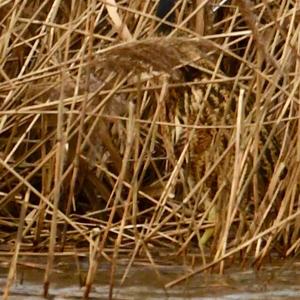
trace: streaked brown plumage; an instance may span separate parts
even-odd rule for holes
[[[215,66],[212,62],[205,59],[199,60],[198,71],[194,77],[193,81],[193,85],[182,88],[173,88],[170,90],[168,103],[171,121],[177,124],[177,129],[174,135],[174,140],[175,144],[174,151],[176,157],[179,157],[185,145],[189,142],[189,146],[186,156],[184,167],[186,176],[188,176],[192,188],[205,174],[213,164],[216,159],[220,157],[230,144],[230,140],[234,137],[234,128],[236,124],[237,107],[239,90],[232,91],[233,84],[224,82],[217,82],[212,76]],[[280,149],[275,138],[274,138],[265,152],[259,165],[258,172],[262,189],[265,184],[266,185],[273,171]],[[216,191],[219,177],[226,175],[230,183],[232,177],[234,156],[233,146],[226,155],[225,164],[220,163],[218,167],[208,177],[204,185],[212,197]],[[255,110],[255,103],[253,94],[245,97],[245,117],[248,123],[254,122]],[[263,145],[271,132],[266,127],[262,127],[259,136],[260,144]],[[253,159],[251,150],[247,162],[249,170],[253,167]],[[217,71],[219,75],[224,76],[221,71]],[[245,130],[249,133],[249,127]],[[195,129],[191,129],[194,125]],[[231,169],[225,169],[231,167]]]

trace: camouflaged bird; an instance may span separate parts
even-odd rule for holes
[[[175,124],[177,129],[173,133],[174,154],[178,157],[188,140],[188,135],[191,131],[192,127],[196,127],[191,140],[187,156],[193,158],[193,164],[189,163],[191,169],[197,169],[196,165],[203,153],[208,150],[212,150],[215,157],[219,156],[227,147],[236,125],[237,106],[240,88],[239,84],[234,88],[234,78],[227,77],[212,58],[208,57],[200,48],[204,45],[199,41],[177,38],[161,38],[133,42],[123,45],[110,52],[108,57],[103,60],[110,70],[114,69],[118,73],[123,72],[127,73],[131,71],[148,74],[150,69],[169,74],[168,93],[164,100],[166,113],[169,122]],[[247,91],[244,100],[245,105],[244,112],[245,116],[244,120],[247,124],[254,123],[257,112],[255,104],[255,95]],[[279,149],[276,139],[273,139],[264,156],[264,169],[272,170],[270,164],[274,167]],[[259,136],[262,146],[266,141],[270,132],[266,127],[261,126]],[[245,130],[253,130],[253,126],[247,126]]]
[[[189,217],[192,210],[201,219],[203,214],[207,214],[205,220],[214,223],[217,213],[223,212],[228,205],[233,179],[236,154],[235,147],[237,125],[242,127],[240,146],[243,156],[240,163],[240,176],[236,194],[242,189],[246,179],[251,178],[245,186],[247,191],[239,208],[243,205],[243,211],[256,205],[253,199],[260,200],[265,195],[278,160],[280,148],[275,137],[269,138],[271,130],[261,122],[267,116],[260,111],[261,103],[257,103],[254,93],[241,82],[234,85],[234,78],[227,77],[220,69],[218,64],[202,51],[203,45],[200,41],[178,38],[159,38],[132,42],[121,45],[110,51],[103,59],[105,66],[120,76],[127,74],[140,74],[130,77],[130,84],[144,85],[146,89],[143,98],[143,109],[140,113],[141,118],[151,121],[159,108],[159,116],[157,121],[167,122],[169,126],[157,124],[160,142],[155,142],[153,153],[160,156],[160,165],[163,169],[158,180],[149,172],[143,191],[153,198],[162,196],[165,185],[165,181],[175,169],[179,170],[179,175],[171,184],[169,206],[183,207],[182,215]],[[241,122],[237,118],[240,90],[244,87],[246,92],[242,99],[243,105]],[[205,230],[199,241],[204,244],[212,234],[213,229]],[[166,92],[161,89],[158,101],[158,91],[160,86],[167,86]],[[254,173],[258,180],[256,186],[252,179]],[[130,97],[131,101],[135,101],[135,97]]]
[[[171,88],[167,102],[169,114],[169,119],[175,123],[177,129],[174,134],[174,140],[175,144],[174,151],[177,158],[178,158],[186,144],[189,143],[187,154],[186,165],[193,182],[199,181],[204,175],[210,165],[227,150],[229,155],[233,155],[234,148],[230,150],[227,147],[233,148],[234,134],[237,123],[237,112],[239,93],[239,89],[232,91],[233,84],[224,82],[220,82],[220,76],[224,76],[220,70],[214,79],[212,74],[215,72],[215,66],[206,60],[200,60],[198,65],[199,69],[193,80],[193,84],[182,88]],[[268,177],[273,171],[279,154],[280,148],[275,138],[272,138],[270,145],[262,156],[262,160],[258,169],[262,180],[266,183]],[[255,98],[251,94],[243,99],[245,103],[244,114],[244,122],[254,124],[254,118],[256,115]],[[259,134],[260,146],[263,146],[269,137],[270,131],[266,127],[262,127]],[[244,134],[249,135],[251,129],[249,125],[248,127],[244,129]]]
[[[167,103],[170,122],[177,124],[173,139],[175,144],[174,151],[175,155],[178,159],[185,145],[189,143],[184,166],[184,174],[189,178],[190,189],[203,178],[207,178],[204,184],[204,190],[209,191],[210,197],[214,197],[220,182],[226,178],[231,181],[234,156],[234,150],[232,146],[234,141],[234,133],[237,122],[237,110],[240,86],[234,86],[232,81],[221,71],[219,66],[196,47],[185,44],[185,61],[179,69],[186,81],[193,83],[180,88],[170,88]],[[267,147],[261,155],[261,159],[258,163],[257,172],[261,196],[265,192],[279,155],[280,145],[273,136]],[[252,127],[247,126],[244,130],[244,140],[247,144],[247,138],[255,128],[258,132],[259,147],[257,154],[254,149],[249,150],[248,158],[245,162],[250,170],[255,167],[254,162],[270,135],[270,130],[266,126]],[[243,123],[256,124],[255,119],[260,113],[255,105],[255,96],[248,91],[244,97]],[[176,2],[160,0],[158,4],[157,17],[164,18],[168,16],[168,10],[172,12]],[[214,170],[210,170],[214,162],[220,158],[224,153],[224,157]],[[171,27],[160,27],[160,31],[165,31]]]
[[[191,71],[186,65],[181,69],[182,73],[193,72],[194,76],[191,84],[181,88],[170,88],[166,103],[169,113],[169,121],[175,123],[177,128],[173,134],[174,148],[174,154],[178,160],[182,154],[185,158],[182,167],[182,173],[188,184],[186,192],[175,192],[175,200],[184,199],[193,191],[194,198],[193,205],[200,214],[208,211],[207,221],[214,223],[219,212],[228,205],[230,192],[233,180],[236,154],[235,149],[238,122],[237,111],[239,100],[244,102],[241,121],[242,133],[240,141],[240,147],[243,157],[239,164],[239,185],[234,192],[238,195],[245,184],[246,184],[246,192],[240,207],[248,211],[257,205],[256,200],[260,201],[265,197],[278,160],[280,152],[280,146],[275,136],[269,138],[272,129],[264,125],[255,127],[259,123],[255,119],[260,112],[254,95],[249,92],[239,99],[241,87],[237,84],[237,89],[233,90],[233,83],[220,80],[225,77],[220,70],[216,70],[218,65],[206,59],[195,60]],[[199,240],[203,245],[214,233],[214,229],[206,229]],[[255,173],[257,185],[251,178],[252,185],[245,183],[248,177],[252,178]],[[256,134],[258,140],[257,147],[253,146]],[[187,152],[183,152],[188,143]],[[281,177],[286,173],[284,168]],[[268,141],[267,148],[264,147]]]

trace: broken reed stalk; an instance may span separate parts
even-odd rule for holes
[[[89,293],[90,293],[93,281],[96,275],[99,257],[98,251],[100,242],[101,234],[100,230],[99,228],[95,228],[91,230],[90,234],[90,238],[89,261],[89,267],[85,284],[85,289],[83,297],[85,299],[89,299]]]
[[[6,285],[3,292],[3,299],[5,300],[9,299],[9,295],[11,286],[13,285],[14,279],[16,275],[16,270],[18,258],[21,247],[23,232],[24,225],[25,221],[26,213],[28,206],[30,196],[30,192],[31,191],[27,190],[22,206],[19,220],[17,236],[15,243],[15,248],[8,273]]]

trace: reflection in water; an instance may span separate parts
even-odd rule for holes
[[[114,299],[160,300],[165,299],[171,300],[180,299],[198,300],[211,299],[234,299],[241,300],[264,299],[300,299],[300,270],[297,270],[297,263],[287,269],[279,266],[268,267],[257,273],[253,271],[246,271],[242,272],[237,269],[233,270],[227,271],[226,275],[208,274],[199,274],[183,284],[174,287],[167,290],[163,288],[165,284],[181,275],[186,271],[183,267],[169,266],[162,266],[155,270],[151,266],[143,265],[137,265],[132,267],[122,287],[120,283],[126,267],[126,263],[117,267],[116,282],[116,287],[114,291]],[[79,277],[75,268],[75,264],[70,261],[65,263],[58,262],[54,276],[50,288],[51,299],[55,300],[72,299],[82,299],[83,289],[79,287]],[[30,268],[19,268],[16,282],[11,291],[11,300],[33,300],[42,299],[42,282],[44,274],[42,270],[38,270]],[[103,263],[100,267],[94,287],[89,299],[107,299],[108,291],[109,287],[108,283],[109,265]],[[7,269],[0,269],[0,288],[2,292],[6,281]],[[87,269],[87,262],[81,262],[82,273],[85,273]]]

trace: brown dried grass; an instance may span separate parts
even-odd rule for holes
[[[54,256],[57,251],[91,246],[92,267],[87,278],[86,297],[89,292],[100,256],[116,263],[119,253],[125,250],[130,260],[128,267],[140,256],[145,256],[154,267],[158,252],[199,258],[200,267],[179,280],[210,267],[219,266],[223,269],[226,259],[236,259],[242,254],[244,264],[251,256],[258,267],[272,252],[284,257],[299,253],[299,173],[300,149],[298,117],[299,93],[299,8],[294,1],[264,1],[255,5],[242,1],[233,1],[213,12],[207,1],[199,1],[199,10],[183,1],[178,1],[177,16],[173,31],[167,37],[158,37],[156,33],[155,3],[151,1],[119,1],[117,7],[113,6],[114,1],[70,1],[3,2],[0,6],[1,33],[0,42],[0,134],[1,141],[0,172],[0,239],[5,242],[0,251],[50,251],[45,280],[45,295],[47,293]],[[233,122],[235,129],[231,130],[234,152],[233,160],[225,153],[211,162],[211,169],[223,165],[224,182],[216,187],[216,194],[212,205],[203,207],[196,195],[205,183],[206,177],[202,178],[191,191],[182,171],[185,154],[176,160],[172,136],[175,126],[168,118],[166,111],[168,90],[172,87],[184,88],[198,83],[185,81],[179,69],[187,64],[197,66],[198,59],[211,60],[216,75],[212,82],[227,82],[237,91],[242,88],[256,99],[255,110]],[[258,192],[257,162],[273,136],[282,145],[275,171],[271,174],[263,195]],[[260,145],[258,130],[267,125],[270,130],[270,136],[264,149]],[[171,196],[177,186],[185,187],[180,200]],[[244,173],[243,162],[251,153],[253,164]],[[12,279],[18,255],[13,260],[6,294]],[[96,226],[102,229],[95,239],[90,233]],[[284,178],[279,177],[283,163],[288,171]],[[204,21],[202,4],[209,13]],[[210,238],[202,244],[203,235],[208,233]],[[191,134],[201,127],[191,125]],[[214,208],[218,217],[208,217]],[[18,238],[14,244],[14,236],[18,230]],[[114,266],[111,273],[113,283]]]

